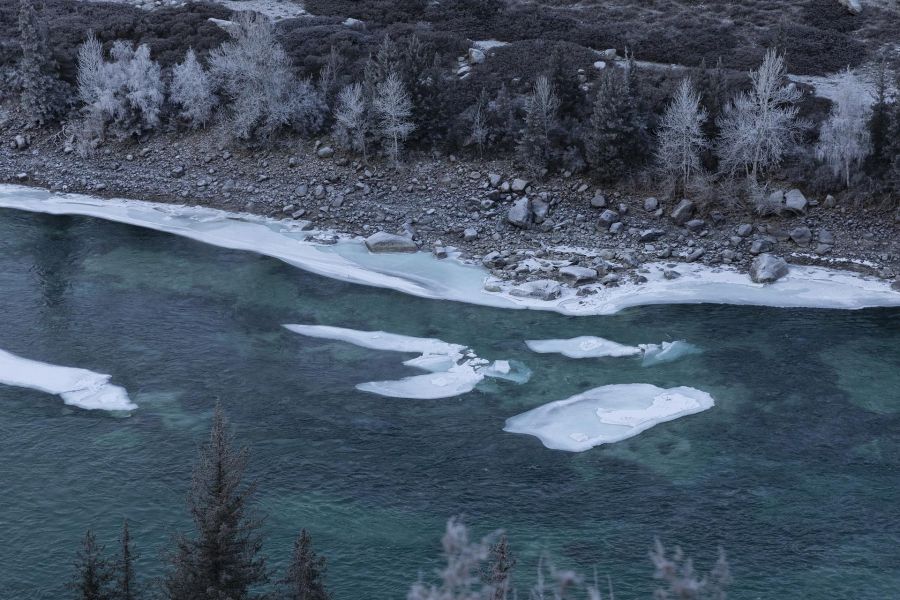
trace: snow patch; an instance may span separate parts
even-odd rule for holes
[[[355,387],[362,391],[395,398],[428,399],[448,398],[461,395],[470,391],[486,377],[505,379],[521,384],[527,382],[531,374],[529,369],[516,361],[496,361],[492,363],[477,356],[473,351],[462,345],[449,343],[433,338],[420,338],[378,331],[362,331],[338,327],[314,325],[285,324],[286,329],[305,336],[342,341],[370,349],[421,354],[420,356],[404,361],[404,365],[424,370],[427,374],[408,377],[402,379],[361,383]]]
[[[0,350],[0,383],[13,386],[28,388],[60,396],[65,404],[89,410],[129,411],[138,408],[130,400],[125,389],[109,383],[110,375],[100,374],[84,369],[59,366],[28,359]]]
[[[508,419],[504,428],[507,432],[534,435],[548,448],[576,452],[582,452],[599,445],[617,442],[634,436],[660,423],[706,410],[715,404],[710,394],[689,387],[663,388],[647,384],[619,384],[595,388],[567,399],[549,403]]]

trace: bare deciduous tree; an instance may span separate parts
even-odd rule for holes
[[[794,85],[784,83],[786,75],[783,57],[771,48],[767,53],[759,69],[750,73],[751,91],[739,95],[726,110],[718,122],[721,131],[718,148],[722,168],[731,173],[743,168],[748,176],[756,180],[760,172],[777,165],[795,144],[799,127],[797,116],[798,109],[795,105],[800,98],[800,93]]]
[[[379,124],[379,129],[387,154],[394,162],[398,162],[401,151],[401,145],[415,128],[410,119],[412,112],[412,103],[401,79],[396,72],[392,70],[385,80],[378,84],[373,102],[373,108],[378,118]]]
[[[213,94],[211,84],[207,73],[197,59],[193,49],[188,49],[184,62],[177,64],[173,69],[173,77],[171,87],[171,100],[182,108],[180,115],[185,120],[193,127],[201,127],[207,124],[217,103],[217,97]]]
[[[848,69],[841,81],[829,118],[822,126],[819,142],[816,149],[818,157],[828,164],[835,176],[841,176],[846,187],[850,188],[850,178],[852,168],[861,164],[870,152],[870,137],[868,126],[870,112],[860,80]]]
[[[337,105],[334,111],[335,124],[333,130],[336,139],[341,146],[362,154],[363,158],[367,161],[367,149],[366,138],[370,126],[369,119],[363,87],[358,83],[354,83],[343,88],[338,96]]]
[[[531,94],[526,98],[526,108],[525,131],[519,143],[519,153],[522,158],[533,165],[541,168],[546,167],[551,158],[551,152],[550,133],[556,122],[558,108],[560,103],[553,85],[547,76],[541,75],[536,80],[533,86]]]
[[[413,585],[407,596],[407,600],[488,600],[493,596],[491,586],[480,581],[479,573],[482,563],[488,558],[490,545],[488,539],[484,539],[479,542],[470,542],[467,528],[460,520],[453,518],[448,521],[442,542],[446,565],[439,573],[440,580],[439,584],[426,584],[420,581]]]
[[[663,173],[674,180],[676,185],[685,188],[689,185],[692,175],[701,168],[700,151],[709,145],[703,135],[702,126],[707,118],[707,111],[700,106],[700,98],[690,79],[682,79],[671,102],[667,107],[659,126],[657,156],[658,163]]]
[[[650,557],[655,567],[654,577],[665,583],[666,587],[658,588],[654,593],[654,600],[726,600],[726,587],[732,582],[729,567],[724,551],[720,547],[718,561],[708,575],[700,577],[694,570],[692,560],[685,557],[680,547],[676,547],[672,557],[668,557],[666,551],[661,542],[657,539]]]
[[[487,141],[490,131],[488,124],[488,102],[486,92],[483,88],[478,100],[471,109],[470,123],[471,127],[470,137],[472,142],[478,147],[479,157],[483,156],[484,147]]]

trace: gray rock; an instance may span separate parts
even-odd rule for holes
[[[329,146],[321,146],[317,151],[317,156],[324,159],[331,158],[334,154],[334,149]]]
[[[803,194],[797,189],[791,189],[785,196],[784,212],[791,214],[805,214],[808,204],[807,200]]]
[[[529,183],[528,181],[520,178],[515,178],[511,183],[510,189],[516,193],[524,193]]]
[[[767,253],[758,256],[752,261],[749,274],[752,281],[756,283],[772,283],[787,275],[789,271],[788,263],[783,259]]]
[[[749,237],[753,231],[753,225],[744,223],[737,227],[737,235],[743,238]]]
[[[659,202],[657,198],[653,197],[649,197],[644,200],[643,204],[644,210],[648,212],[652,212],[656,211],[659,206]]]
[[[828,195],[827,195],[823,203],[823,206],[830,209],[835,207],[836,203],[834,196],[830,194]]]
[[[818,255],[823,255],[829,253],[832,249],[833,246],[829,244],[819,243],[815,246],[814,252]]]
[[[688,262],[694,262],[701,258],[705,253],[705,248],[696,248],[688,254],[684,259]]]
[[[704,229],[706,224],[704,220],[700,219],[693,219],[685,222],[685,227],[690,231],[696,233],[700,232]]]
[[[478,233],[477,229],[469,227],[465,229],[463,233],[463,237],[465,241],[473,241],[478,238]]]
[[[468,53],[468,62],[471,64],[479,64],[483,63],[486,57],[485,53],[481,49],[475,48],[469,48]]]
[[[614,273],[610,273],[602,278],[600,282],[604,285],[611,286],[617,285],[620,279],[619,275]]]
[[[665,236],[666,232],[660,229],[649,229],[641,232],[638,240],[642,243],[649,243],[657,240]]]
[[[590,203],[591,207],[596,208],[607,208],[607,201],[604,195],[598,193],[591,199]]]
[[[619,234],[622,230],[624,226],[622,222],[616,222],[612,224],[611,224],[609,228],[610,233],[615,235]]]
[[[502,267],[506,265],[506,261],[501,255],[498,251],[493,251],[485,255],[482,259],[482,264],[488,269]]]
[[[408,237],[396,235],[380,231],[365,239],[365,244],[369,251],[375,253],[406,252],[417,252],[418,248],[414,241]]]
[[[537,198],[532,201],[532,213],[535,219],[535,222],[540,223],[544,221],[548,215],[549,211],[549,204],[543,200]]]
[[[447,258],[448,254],[446,248],[442,246],[436,245],[433,249],[433,255],[439,259],[443,259]]]
[[[790,239],[795,243],[801,246],[807,246],[812,239],[812,233],[809,227],[802,225],[804,226],[799,226],[791,230],[790,235]]]
[[[28,141],[26,137],[20,134],[15,136],[12,144],[13,148],[19,150],[25,150],[28,146]]]
[[[752,242],[750,250],[750,254],[757,255],[773,251],[774,250],[775,244],[774,240],[767,238],[760,238]]]
[[[695,207],[694,203],[687,199],[683,199],[679,203],[672,211],[671,216],[673,221],[678,225],[683,225],[693,214]]]
[[[596,280],[598,276],[598,272],[594,269],[580,266],[567,266],[559,269],[559,273],[562,279],[573,285],[579,285],[592,282]]]
[[[677,271],[671,269],[667,269],[663,271],[663,277],[667,280],[673,280],[681,277],[681,274]]]
[[[184,166],[178,165],[171,170],[171,175],[174,177],[178,178],[183,176],[185,172]]]
[[[612,224],[618,222],[620,218],[618,213],[612,210],[606,209],[601,214],[599,218],[599,226],[603,227],[608,229]]]
[[[507,219],[509,222],[517,227],[526,228],[530,225],[532,217],[531,201],[526,196],[517,200],[509,210],[507,214]]]
[[[501,183],[502,179],[500,175],[495,173],[490,173],[488,176],[489,185],[493,188],[498,188]]]
[[[509,293],[513,296],[531,298],[535,298],[547,301],[559,298],[562,292],[562,286],[558,282],[551,280],[543,279],[524,283],[511,289]]]
[[[818,241],[823,244],[834,245],[835,241],[834,235],[828,230],[820,229],[817,234]]]

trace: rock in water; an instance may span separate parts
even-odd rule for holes
[[[758,256],[752,261],[749,274],[752,281],[756,283],[772,283],[787,275],[789,271],[788,263],[781,258],[766,253]]]
[[[369,251],[375,253],[404,252],[412,253],[418,251],[418,247],[412,239],[408,237],[396,235],[380,231],[366,238],[365,243]]]
[[[527,228],[531,221],[532,212],[530,200],[526,197],[524,197],[517,200],[509,210],[507,216],[507,220],[512,224],[521,228]]]

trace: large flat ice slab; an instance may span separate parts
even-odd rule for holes
[[[426,252],[397,255],[368,253],[361,239],[345,237],[334,246],[317,245],[314,235],[303,231],[297,223],[206,208],[117,199],[106,200],[78,194],[56,194],[34,188],[5,184],[0,186],[0,206],[44,213],[90,216],[168,232],[222,247],[250,251],[270,256],[314,273],[349,282],[387,288],[419,297],[466,302],[486,306],[548,310],[570,315],[611,314],[630,307],[646,305],[711,303],[767,306],[848,309],[900,305],[900,292],[894,291],[886,281],[849,272],[817,267],[793,266],[786,277],[771,285],[754,284],[747,275],[729,267],[710,267],[699,264],[678,264],[681,277],[667,280],[662,273],[670,267],[664,263],[647,263],[640,272],[648,281],[642,284],[628,283],[610,289],[594,283],[582,288],[596,291],[594,295],[576,296],[576,289],[563,285],[560,297],[547,300],[514,295],[515,283],[491,280],[491,293],[483,288],[490,275],[484,268],[454,260],[438,260]]]
[[[54,365],[21,357],[5,351],[0,350],[0,383],[8,385],[33,389],[51,394],[59,395],[66,404],[90,410],[129,411],[138,408],[130,400],[125,389],[109,383],[110,375],[100,374],[84,369]]]
[[[534,435],[548,448],[575,452],[581,452],[599,445],[617,442],[634,436],[660,423],[706,410],[715,404],[710,394],[688,387],[680,387],[665,389],[650,384],[621,384],[599,387],[566,399],[549,403],[508,419],[504,428],[507,432]]]
[[[599,337],[591,336],[580,336],[575,338],[565,339],[526,340],[527,347],[534,352],[541,353],[558,353],[570,358],[579,358],[618,357],[639,355],[643,351],[638,347],[625,345]]]
[[[422,338],[379,331],[363,331],[330,326],[294,324],[285,324],[286,329],[305,336],[342,341],[366,348],[378,350],[420,354],[420,356],[404,361],[404,365],[424,370],[427,374],[412,376],[401,379],[360,383],[355,387],[361,391],[390,397],[416,399],[434,399],[454,397],[470,392],[486,377],[505,379],[521,384],[527,382],[531,372],[523,364],[507,361],[496,361],[492,363],[479,357],[470,349],[462,345],[449,343],[433,338]]]

